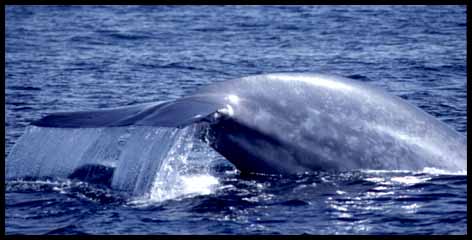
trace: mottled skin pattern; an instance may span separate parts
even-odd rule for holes
[[[235,165],[241,172],[254,172],[290,174],[318,170],[389,169],[420,170],[426,167],[433,167],[454,171],[465,170],[467,166],[466,138],[453,130],[448,126],[416,107],[399,98],[361,82],[327,75],[309,74],[277,74],[259,75],[216,83],[201,89],[191,96],[171,102],[151,104],[112,110],[115,120],[109,121],[110,111],[100,118],[100,111],[93,112],[94,119],[87,122],[82,121],[74,122],[73,118],[83,114],[82,119],[87,119],[87,113],[76,113],[73,117],[67,113],[61,115],[61,122],[54,121],[56,117],[45,118],[35,123],[39,126],[58,127],[82,127],[144,125],[174,127],[181,127],[193,123],[198,123],[209,132],[210,145]]]
[[[466,138],[446,125],[414,106],[399,98],[361,82],[348,79],[324,75],[306,74],[269,74],[249,77],[215,84],[201,90],[198,94],[225,94],[226,109],[222,113],[224,120],[210,126],[216,138],[212,146],[234,164],[242,171],[261,172],[294,173],[322,169],[342,170],[361,169],[396,169],[417,170],[426,167],[435,167],[454,171],[466,169]]]

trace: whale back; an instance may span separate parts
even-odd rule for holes
[[[273,172],[292,173],[322,169],[346,170],[355,169],[422,169],[426,167],[436,167],[454,171],[466,169],[466,139],[447,125],[402,99],[365,83],[344,78],[317,74],[286,74],[280,73],[254,76],[217,83],[199,91],[198,94],[212,94],[225,93],[225,104],[228,111],[223,112],[228,116],[220,124],[211,126],[220,141],[214,144],[214,148],[240,168],[255,172],[268,171]],[[258,159],[257,165],[247,159]]]

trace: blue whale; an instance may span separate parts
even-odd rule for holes
[[[173,101],[142,104],[119,108],[90,111],[53,113],[32,123],[34,125],[44,127],[75,128],[134,126],[183,127],[193,124],[198,124],[200,131],[210,146],[232,163],[243,173],[264,173],[293,174],[321,170],[343,171],[357,169],[421,170],[427,167],[456,171],[466,170],[467,164],[466,137],[458,133],[448,126],[420,109],[399,98],[365,83],[345,78],[319,74],[278,73],[252,76],[217,83],[201,88],[193,94]]]

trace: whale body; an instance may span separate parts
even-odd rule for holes
[[[264,173],[293,174],[321,170],[344,171],[358,169],[419,170],[430,167],[454,171],[467,170],[467,153],[466,138],[442,122],[402,99],[365,83],[341,77],[319,74],[278,73],[252,76],[215,83],[197,90],[194,94],[172,101],[142,104],[119,108],[91,111],[52,113],[31,124],[42,127],[76,128],[113,127],[136,125],[141,126],[174,127],[180,128],[197,123],[202,136],[209,145],[232,163],[243,173]]]

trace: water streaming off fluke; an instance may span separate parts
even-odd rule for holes
[[[187,188],[188,179],[202,179],[213,184],[217,183],[217,179],[209,175],[209,168],[192,168],[187,161],[195,143],[194,133],[196,128],[191,126],[182,129],[142,126],[103,128],[48,128],[29,126],[10,153],[6,161],[6,175],[7,179],[26,177],[38,178],[43,177],[56,177],[65,178],[72,175],[77,175],[77,170],[87,166],[103,166],[114,171],[110,182],[112,188],[130,193],[132,196],[149,198],[154,201],[159,201],[176,197],[196,190]],[[84,172],[85,176],[98,173]],[[204,158],[197,161],[211,161]],[[206,193],[209,189],[203,189],[202,193]]]

